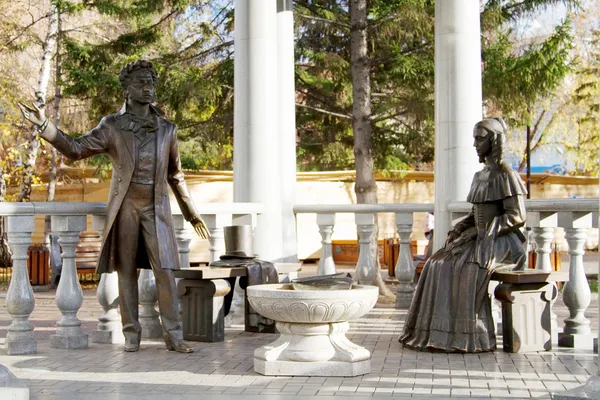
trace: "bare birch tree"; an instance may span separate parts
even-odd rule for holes
[[[51,63],[56,46],[56,42],[58,31],[59,10],[57,4],[52,3],[48,28],[44,41],[42,57],[37,88],[35,95],[37,104],[41,108],[45,107],[48,86],[51,73]],[[36,167],[36,162],[40,146],[40,140],[37,133],[33,132],[25,154],[25,160],[20,192],[17,201],[21,202],[26,201],[30,201],[34,174]]]

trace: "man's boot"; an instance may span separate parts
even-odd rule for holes
[[[192,353],[193,349],[182,340],[175,338],[171,335],[165,334],[164,339],[166,344],[167,350],[172,351],[183,353]]]

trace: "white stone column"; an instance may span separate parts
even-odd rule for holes
[[[255,202],[265,205],[265,212],[259,216],[254,235],[254,251],[263,259],[270,261],[281,261],[283,257],[282,236],[282,198],[281,191],[282,171],[280,159],[280,135],[278,131],[277,16],[277,2],[272,0],[235,0],[235,36],[234,40],[235,56],[234,79],[235,94],[234,101],[234,202]]]
[[[317,214],[317,223],[322,239],[321,243],[322,245],[321,255],[318,266],[317,275],[322,276],[320,275],[336,274],[336,269],[333,258],[332,245],[332,235],[335,222],[335,214]]]
[[[435,3],[435,197],[435,214],[434,251],[442,247],[451,228],[451,217],[447,208],[449,202],[466,200],[474,172],[480,169],[473,145],[472,131],[475,124],[481,119],[482,111],[480,28],[480,0],[442,0]]]
[[[357,226],[359,249],[359,256],[355,272],[358,283],[365,285],[372,285],[375,277],[375,266],[370,249],[370,240],[374,233],[374,214],[365,214],[355,213],[355,222]]]
[[[118,279],[118,273],[116,271],[109,273],[102,273],[97,290],[97,296],[99,303],[103,308],[103,312],[98,318],[98,322],[97,330],[92,333],[92,342],[96,343],[117,344],[124,343],[124,336],[122,332],[122,327],[121,318],[118,309],[119,302]],[[105,224],[105,216],[92,216],[92,229],[98,231],[102,238]]]
[[[559,336],[559,346],[583,348],[593,348],[593,340],[590,325],[590,320],[586,318],[584,314],[591,301],[591,294],[583,263],[584,247],[587,236],[587,230],[592,227],[592,213],[569,212],[559,214],[559,223],[565,230],[565,237],[569,246],[569,281],[563,286],[563,300],[569,311],[569,317],[565,319],[565,325],[563,331]]]
[[[282,236],[282,262],[297,262],[297,251],[296,222],[293,207],[296,202],[296,144],[295,101],[295,70],[293,9],[292,0],[277,0],[277,105],[280,166],[281,188]]]
[[[397,229],[399,236],[399,256],[395,268],[395,275],[399,283],[396,294],[396,309],[405,309],[409,308],[413,298],[414,290],[412,283],[415,272],[410,246],[410,236],[412,232],[413,224],[413,213],[396,213],[396,219]]]
[[[33,332],[34,327],[28,319],[34,309],[35,301],[27,270],[28,249],[31,242],[31,235],[35,228],[33,215],[7,216],[7,230],[8,242],[12,252],[12,275],[6,297],[6,308],[11,317],[12,321],[7,330],[5,345],[8,355],[34,354],[38,351]]]
[[[78,279],[75,260],[76,247],[79,241],[79,234],[87,228],[87,215],[71,215],[61,216],[52,216],[51,221],[52,231],[57,232],[62,250],[62,270],[56,293],[56,303],[63,316],[58,320],[56,334],[50,336],[50,347],[62,349],[79,349],[88,348],[88,335],[83,333],[81,326],[81,322],[76,316],[83,303],[83,293]]]
[[[225,253],[224,232],[224,227],[232,224],[232,218],[231,214],[203,214],[201,216],[205,222],[211,236],[209,239],[210,247],[209,245],[210,262],[219,260],[221,255]]]
[[[140,269],[138,280],[138,292],[140,308],[139,309],[139,321],[142,328],[142,338],[147,339],[162,338],[162,326],[159,319],[159,314],[156,308],[158,300],[155,277],[151,269]]]
[[[256,227],[257,221],[258,216],[255,214],[232,214],[232,226],[235,225],[250,225],[254,228]]]

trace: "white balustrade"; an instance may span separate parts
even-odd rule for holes
[[[79,241],[79,234],[86,229],[86,215],[53,215],[51,219],[52,230],[57,233],[59,237],[58,241],[62,248],[62,267],[60,280],[56,292],[56,303],[61,312],[62,316],[57,323],[56,333],[50,337],[50,346],[54,348],[67,349],[80,349],[88,347],[88,335],[81,330],[81,322],[76,316],[83,303],[83,293],[78,279],[75,260],[76,247]]]
[[[56,334],[50,337],[50,346],[56,348],[74,349],[88,347],[88,335],[83,333],[77,314],[83,303],[83,294],[78,280],[75,259],[75,252],[80,232],[86,230],[88,214],[92,216],[92,229],[103,233],[106,203],[80,203],[40,202],[17,203],[1,202],[0,207],[0,216],[6,216],[8,241],[12,254],[13,265],[10,285],[6,297],[6,306],[12,320],[8,328],[5,342],[7,354],[12,355],[36,353],[37,346],[29,316],[34,311],[35,301],[27,270],[27,253],[35,227],[34,215],[52,215],[52,230],[57,233],[62,250],[62,272],[56,295],[56,304],[63,315],[57,323]],[[118,278],[116,272],[101,275],[96,297],[104,311],[99,317],[98,329],[93,332],[93,341],[99,343],[120,343],[124,341],[118,306]],[[264,211],[264,205],[251,203],[236,203],[224,204],[215,203],[202,205],[203,214],[210,229],[220,229],[228,223],[256,225],[257,215]],[[151,270],[142,270],[138,282],[140,306],[140,323],[143,327],[143,338],[162,337],[162,330],[156,309],[157,299],[155,278]],[[189,266],[189,244],[193,234],[189,226],[183,226],[183,220],[180,227],[175,226],[181,263],[183,267]],[[215,242],[212,256],[217,259],[223,246],[222,235],[219,242]],[[243,302],[238,292],[238,314],[243,317]],[[174,221],[176,226],[178,215],[174,214]]]
[[[355,216],[355,222],[357,226],[359,249],[359,255],[355,272],[358,283],[368,285],[373,284],[375,279],[375,261],[371,252],[370,244],[374,232],[375,224],[375,215],[371,213],[357,213]]]
[[[597,227],[598,199],[553,199],[551,200],[526,200],[527,218],[527,226],[531,228],[531,242],[536,242],[536,268],[543,271],[552,271],[552,266],[550,257],[551,247],[556,227],[563,227],[566,231],[566,239],[569,244],[570,262],[570,283],[566,283],[563,293],[564,301],[570,312],[570,317],[565,320],[565,335],[580,337],[586,336],[585,345],[580,347],[588,347],[587,330],[588,323],[583,315],[589,303],[587,299],[589,289],[583,268],[582,259],[583,253],[581,248],[585,242],[588,227]],[[346,204],[344,205],[295,205],[294,210],[297,214],[306,213],[317,214],[317,222],[319,226],[323,245],[322,254],[327,255],[327,238],[329,231],[335,229],[335,221],[327,221],[319,215],[334,215],[338,213],[354,213],[359,237],[360,252],[355,275],[359,282],[371,284],[375,262],[374,255],[367,250],[368,240],[374,229],[372,223],[375,213],[411,214],[417,212],[428,212],[434,209],[432,204]],[[396,276],[401,281],[397,293],[397,302],[409,303],[412,287],[409,286],[409,260],[402,259],[402,249],[396,267]],[[471,211],[472,205],[466,202],[453,202],[447,206],[452,215],[452,222],[456,223]],[[406,241],[401,246],[409,246],[410,229],[398,225],[399,236],[407,235]],[[558,330],[556,316],[553,311],[553,342],[556,343]],[[493,312],[498,312],[496,304],[492,303]],[[571,217],[574,222],[572,228],[568,221]]]
[[[322,245],[321,255],[318,266],[317,275],[321,275],[336,274],[336,269],[333,258],[332,243],[332,236],[335,223],[335,214],[321,214],[317,214],[317,223],[322,239],[321,243]]]
[[[97,297],[99,304],[103,307],[103,312],[98,318],[98,322],[97,330],[92,333],[92,342],[96,343],[117,344],[124,343],[125,340],[122,331],[121,317],[118,311],[119,300],[118,281],[118,273],[115,271],[108,273],[102,273],[97,290]],[[99,216],[95,215],[92,219],[92,229],[98,231],[102,237],[104,229],[105,220],[105,216]]]
[[[406,309],[410,307],[414,292],[414,288],[412,282],[415,272],[410,246],[410,238],[413,226],[413,213],[396,213],[396,222],[399,239],[399,256],[395,268],[395,275],[399,283],[397,289],[395,309]]]
[[[27,270],[28,249],[31,242],[31,235],[34,230],[34,215],[15,215],[7,217],[7,226],[8,242],[12,252],[12,274],[6,298],[6,304],[7,310],[11,316],[12,321],[7,330],[5,345],[8,355],[33,354],[37,352],[37,347],[33,332],[34,327],[28,319],[34,309],[35,301]]]
[[[58,233],[63,251],[63,270],[56,298],[57,304],[63,316],[58,323],[57,334],[52,336],[51,342],[54,347],[68,348],[87,347],[87,335],[83,334],[76,315],[82,304],[82,293],[77,278],[74,256],[80,230],[86,230],[85,215],[94,215],[93,224],[95,230],[102,231],[102,221],[105,210],[105,203],[0,203],[0,215],[9,216],[7,227],[8,238],[13,254],[13,273],[6,299],[7,309],[13,320],[7,331],[6,348],[8,354],[27,354],[36,352],[36,344],[29,316],[34,308],[34,300],[26,269],[27,249],[31,241],[34,215],[53,215],[53,230]],[[589,337],[589,322],[584,315],[590,296],[582,261],[584,244],[590,219],[598,218],[598,199],[562,200],[526,200],[528,224],[532,229],[532,240],[537,243],[537,269],[551,271],[550,248],[555,227],[565,228],[570,258],[570,282],[565,285],[563,296],[570,313],[565,322],[565,335]],[[327,222],[324,216],[339,213],[354,213],[359,237],[360,250],[356,270],[356,277],[359,282],[369,284],[373,282],[375,267],[375,254],[371,254],[369,243],[374,230],[375,213],[397,213],[411,216],[415,212],[427,212],[433,209],[432,204],[381,204],[361,205],[296,205],[294,212],[322,214],[318,219],[324,248],[329,244],[329,229],[334,230],[335,220]],[[115,274],[104,274],[98,287],[98,300],[104,311],[99,318],[98,330],[94,332],[94,341],[98,332],[111,332],[110,343],[115,343],[121,330],[116,304],[118,297],[118,283]],[[256,224],[256,214],[262,213],[261,205],[243,203],[205,205],[201,213],[213,229],[221,229],[228,222],[219,222],[217,215],[230,215],[232,224]],[[143,270],[138,281],[141,307],[140,320],[153,321],[150,326],[156,326],[154,337],[162,335],[156,307],[156,287],[151,270]],[[177,232],[181,263],[185,268],[189,261],[189,241],[193,236],[190,229],[181,227]],[[402,297],[408,297],[409,273],[412,261],[401,257],[396,266],[396,273],[400,280]],[[402,254],[410,254],[409,247],[410,224],[397,219],[398,231],[401,238]],[[449,203],[449,210],[455,216],[469,211],[471,205],[465,202]],[[223,242],[211,244],[211,258],[217,258]],[[145,327],[145,338],[154,329]],[[322,270],[331,269],[324,260]],[[330,253],[325,250],[323,259],[327,260]],[[592,220],[592,226],[597,227],[597,220]]]

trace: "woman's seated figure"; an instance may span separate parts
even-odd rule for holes
[[[525,239],[520,229],[525,223],[524,197],[526,189],[518,174],[503,161],[505,137],[505,123],[500,119],[489,118],[478,122],[473,130],[474,146],[484,168],[475,174],[467,199],[473,206],[470,214],[450,231],[444,247],[435,253],[426,263],[414,294],[400,341],[405,347],[421,351],[474,352],[491,351],[496,349],[496,340],[488,291],[489,280],[497,264],[516,264],[516,269],[524,268],[526,256],[523,244]]]

